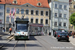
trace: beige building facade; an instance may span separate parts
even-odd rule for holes
[[[70,2],[69,9],[69,16],[70,18],[71,14],[75,13],[75,0],[73,0]],[[69,30],[71,31],[75,31],[75,29],[73,25],[69,23]]]
[[[29,19],[29,23],[32,23],[43,24],[44,28],[43,29],[44,31],[48,30],[46,31],[49,32],[50,23],[49,16],[49,8],[43,8],[34,6],[28,3],[27,3],[23,5],[12,5],[6,4],[5,9],[5,27],[8,32],[8,28],[11,27],[9,26],[10,24],[13,29],[14,28],[13,25],[13,23],[15,23],[16,18],[22,18],[23,15],[25,17],[23,18],[28,18]],[[13,19],[13,11],[15,7],[15,14]],[[11,10],[11,17],[9,17],[10,12]]]

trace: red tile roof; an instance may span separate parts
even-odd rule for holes
[[[1,4],[5,4],[5,0],[1,0],[0,3]]]
[[[48,0],[17,0],[17,4],[15,5],[22,5],[28,3],[34,6],[39,7],[44,7],[49,8]],[[0,4],[6,4],[4,3],[9,4],[11,3],[12,5],[14,0],[0,0],[3,2],[0,2]],[[41,6],[37,6],[37,3],[41,3]]]

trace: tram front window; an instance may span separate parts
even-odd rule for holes
[[[17,31],[23,31],[27,32],[28,31],[28,27],[27,24],[17,24]]]

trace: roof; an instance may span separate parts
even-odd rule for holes
[[[5,4],[5,0],[1,0],[0,3],[1,4]]]
[[[39,7],[49,8],[48,0],[17,0],[17,4],[14,4],[15,5],[22,5],[28,3],[34,6]],[[0,4],[13,4],[13,3],[14,0],[0,0],[3,2],[0,2]],[[41,6],[38,6],[37,3],[41,3]]]

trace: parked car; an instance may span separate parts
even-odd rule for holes
[[[61,32],[57,34],[57,39],[58,41],[62,40],[66,40],[69,41],[69,36],[67,32]]]

